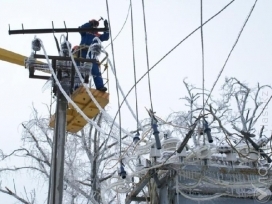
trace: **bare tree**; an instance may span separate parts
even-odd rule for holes
[[[114,147],[119,143],[112,137],[108,138],[108,136],[103,134],[90,125],[86,125],[86,127],[76,134],[66,134],[65,161],[65,171],[64,180],[65,186],[64,199],[65,203],[80,203],[82,202],[101,203],[101,183],[104,182],[116,173],[116,169],[110,169],[103,173],[103,166],[106,160],[115,155],[114,153]],[[33,119],[22,125],[24,129],[22,138],[23,142],[23,146],[8,154],[1,152],[1,159],[3,162],[11,158],[24,158],[29,162],[24,166],[19,166],[3,168],[0,168],[1,175],[11,172],[27,171],[37,175],[41,179],[47,183],[50,175],[51,158],[53,130],[49,128],[49,118],[39,118],[37,110],[33,109]],[[23,196],[17,194],[15,188],[12,191],[9,187],[0,188],[0,192],[11,195],[12,196],[23,203],[37,203],[35,196],[35,190],[31,193],[27,193]],[[111,126],[102,118],[102,113],[95,118],[96,123],[105,130],[109,130]],[[109,199],[112,199],[113,195],[109,195]],[[112,133],[116,132],[113,127]],[[14,185],[16,187],[16,181]]]
[[[151,160],[146,168],[151,168],[154,175],[161,176],[158,166],[162,166],[166,162],[171,159],[175,151],[170,154],[162,154],[160,158],[150,157],[150,150],[154,141],[150,118],[142,120],[142,135],[133,143],[131,136],[121,134],[119,129],[115,127],[103,117],[100,113],[94,120],[107,134],[101,133],[91,125],[86,125],[78,134],[66,134],[65,172],[64,179],[65,184],[64,203],[111,203],[117,200],[125,199],[124,194],[129,193],[134,186],[142,180],[144,169],[139,168],[147,158]],[[205,138],[203,122],[206,122],[211,131],[216,146],[228,145],[235,150],[241,144],[247,145],[247,150],[243,152],[238,152],[241,162],[246,162],[249,153],[253,150],[260,153],[264,161],[271,162],[271,150],[263,148],[272,138],[262,125],[257,135],[259,123],[272,97],[263,98],[262,90],[271,90],[270,86],[257,84],[257,87],[253,88],[235,78],[228,78],[221,88],[221,95],[215,99],[204,89],[204,98],[208,99],[206,104],[202,104],[203,91],[184,81],[187,93],[182,99],[185,103],[182,111],[172,113],[165,120],[156,116],[161,134],[161,141],[171,135],[182,141],[186,139],[189,132],[193,139],[184,145],[187,150],[191,150],[195,147],[203,145],[209,141]],[[34,172],[47,184],[50,172],[53,130],[48,127],[49,118],[39,118],[38,113],[34,108],[33,113],[33,119],[22,125],[24,129],[23,136],[23,146],[8,154],[1,152],[1,160],[5,161],[10,158],[25,158],[29,162],[24,166],[6,167],[0,169],[0,174],[23,171]],[[0,192],[10,195],[22,203],[37,203],[34,190],[29,193],[24,188],[24,195],[16,192],[16,181],[13,188],[7,186],[1,187]],[[150,198],[150,203],[157,203],[159,199],[159,194],[156,182],[152,178],[146,187],[138,194],[147,199]],[[122,164],[126,167],[127,177],[120,178],[119,171]],[[136,130],[131,133],[136,134],[140,130]],[[121,143],[117,140],[121,135]]]

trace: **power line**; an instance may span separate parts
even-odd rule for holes
[[[129,12],[131,8],[131,4],[129,4],[128,12],[124,23],[123,24],[120,30],[117,34],[113,39],[112,41],[114,41],[119,35],[122,31],[127,21],[129,14]],[[105,45],[105,49],[110,45],[112,44],[110,42],[106,47]]]
[[[119,112],[119,134],[120,140],[119,138],[120,146],[120,152],[119,152],[121,156],[122,143],[121,145],[121,141],[122,140],[121,133],[121,119],[120,102],[119,92],[116,75],[117,76],[116,68],[115,63],[114,51],[113,44],[112,34],[111,36],[110,34],[111,42],[111,46],[113,58],[113,66],[115,74],[116,87],[117,95],[118,105],[118,109],[116,115],[116,117]],[[108,19],[109,23],[109,27],[110,33],[111,34],[111,29],[110,18],[109,13],[108,0],[106,0],[107,12]],[[114,119],[113,123],[115,121],[115,117]]]
[[[234,2],[236,0],[233,0],[230,2],[224,7],[214,15],[211,17],[200,26],[198,27],[194,30],[188,35],[184,38],[175,46],[168,52],[156,63],[144,74],[142,76],[131,88],[126,95],[119,107],[119,109],[121,108],[126,99],[133,89],[135,85],[141,81],[149,72],[153,69],[165,58],[174,50],[182,43],[186,40],[193,34],[203,26],[213,19],[215,17],[218,15]],[[116,118],[118,113],[115,116],[113,121],[115,121]]]
[[[130,0],[131,10],[131,26],[132,40],[132,44],[133,60],[134,75],[135,91],[135,96],[136,110],[137,124],[136,131],[139,127],[138,112],[138,102],[137,91],[136,78],[136,74],[135,59],[135,53],[134,40],[134,36],[133,21],[133,14],[132,1]]]
[[[201,30],[200,28],[201,34],[201,42],[202,58],[202,97],[203,107],[202,112],[203,110],[203,115],[205,115],[205,97],[204,93],[205,85],[205,71],[204,54],[204,48],[203,31],[203,4],[202,0],[200,0],[200,18]],[[205,145],[205,137],[203,133],[204,138],[203,136],[203,142]]]
[[[202,92],[203,96],[203,114],[205,114],[204,110],[205,108],[205,98],[204,100],[205,96],[204,94],[205,84],[205,73],[204,58],[204,48],[203,33],[203,7],[202,0],[200,1],[201,3],[201,7],[200,5],[201,11],[200,17],[201,23],[201,40],[202,56],[202,88],[203,94]]]
[[[148,80],[149,90],[149,94],[150,100],[151,110],[153,111],[152,97],[151,92],[150,74],[149,73],[149,61],[148,52],[147,37],[146,21],[145,15],[145,11],[144,0],[142,0],[143,16],[144,22],[145,38],[146,52],[147,68]]]
[[[245,22],[242,27],[242,29],[241,29],[235,42],[223,66],[219,73],[219,74],[215,82],[214,83],[212,88],[206,100],[205,105],[206,105],[215,87],[215,86],[217,83],[222,73],[225,68],[228,61],[233,51],[237,44],[244,29],[253,11],[258,0],[256,0],[250,11],[249,15],[247,17]],[[200,113],[201,115],[201,112]]]

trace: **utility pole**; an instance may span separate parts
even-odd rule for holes
[[[53,91],[57,98],[55,119],[54,136],[53,140],[51,161],[48,196],[47,204],[62,204],[63,197],[64,177],[64,167],[65,145],[66,128],[67,124],[66,117],[66,111],[68,106],[68,102],[61,91],[59,87],[54,83],[55,81],[53,79]],[[64,45],[63,50],[66,49],[66,54],[63,53],[64,56],[51,56],[39,55],[35,53],[41,49],[41,45],[39,40],[35,39],[32,43],[33,54],[25,63],[29,70],[29,78],[44,79],[49,79],[49,76],[40,76],[34,74],[35,70],[42,68],[50,70],[48,65],[44,63],[40,64],[41,63],[36,62],[36,59],[48,59],[52,61],[52,67],[64,91],[69,95],[73,93],[75,81],[75,68],[62,62],[71,62],[71,58],[68,50],[70,47]],[[68,32],[91,32],[108,31],[108,28],[65,28],[54,28],[52,21],[52,28],[46,29],[24,29],[23,24],[21,30],[9,30],[9,35],[16,34],[26,34],[49,33],[61,33],[66,32],[67,34],[66,38],[68,41]],[[97,61],[93,59],[76,58],[75,61],[80,62],[97,63]],[[70,78],[67,76],[63,76],[63,72],[69,72]],[[60,51],[58,42],[54,34],[58,51]]]
[[[60,91],[58,87],[57,92],[56,117],[55,122],[55,128],[53,142],[52,155],[51,159],[50,180],[49,189],[48,204],[60,204],[62,203],[63,193],[63,189],[64,167],[65,144],[66,121],[66,111],[68,103],[66,99],[62,93]],[[62,86],[66,92],[70,88],[67,86],[63,83]]]

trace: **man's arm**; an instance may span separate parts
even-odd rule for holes
[[[109,32],[107,32],[109,31],[105,32],[99,36],[99,39],[102,41],[107,41],[109,38]]]
[[[80,28],[91,28],[91,26],[90,22],[88,22],[79,27]],[[83,36],[87,34],[85,33],[87,32],[83,31],[79,33]]]
[[[104,32],[102,35],[99,36],[99,37],[101,41],[107,41],[109,38],[109,31]],[[108,29],[109,28],[108,25],[108,21],[106,20],[104,20],[104,27]]]

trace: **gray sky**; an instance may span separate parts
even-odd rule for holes
[[[106,1],[93,1],[87,0],[71,1],[57,0],[38,1],[30,0],[24,1],[18,0],[0,1],[0,34],[1,38],[0,47],[28,56],[31,51],[31,42],[35,35],[8,35],[8,24],[14,29],[21,29],[22,22],[25,29],[44,28],[50,28],[53,20],[55,28],[62,28],[65,20],[67,27],[77,27],[91,19],[103,17],[108,19]],[[258,82],[271,85],[272,45],[272,31],[271,26],[272,12],[272,0],[259,0],[244,30],[236,47],[233,52],[217,85],[214,94],[216,95],[226,76],[233,76],[253,86]],[[31,109],[32,103],[43,116],[48,116],[45,104],[50,104],[50,91],[41,92],[45,80],[28,79],[28,71],[22,67],[4,62],[0,62],[1,76],[0,82],[1,86],[0,93],[1,97],[0,116],[1,123],[0,150],[9,151],[21,145],[21,130],[20,123],[29,119],[31,115]],[[187,77],[187,81],[201,87],[202,81],[201,47],[200,29],[179,46],[150,72],[151,79],[152,101],[154,109],[158,116],[164,118],[173,111],[181,111],[185,108],[183,102],[178,99],[185,95],[185,89],[182,80]],[[149,58],[149,65],[152,66],[192,31],[200,25],[200,0],[150,0],[145,2]],[[203,27],[205,66],[205,88],[210,90],[217,77],[255,1],[251,0],[236,0],[232,5]],[[129,90],[134,83],[131,32],[131,21],[129,16],[127,23],[119,36],[114,42],[114,53],[118,79],[125,93]],[[136,75],[138,79],[147,71],[145,47],[142,1],[132,1]],[[109,0],[109,8],[111,28],[113,38],[119,32],[126,18],[130,1],[126,0]],[[144,107],[150,108],[147,76],[137,86],[138,106],[140,119],[148,117]],[[226,5],[229,1],[203,0],[203,21],[208,19]],[[113,118],[118,106],[114,78],[110,72],[110,102],[108,106],[110,114]],[[44,43],[48,54],[57,56],[57,51],[52,34],[42,34],[37,35]],[[122,127],[128,130],[135,130],[136,126],[133,118],[125,106],[121,111],[122,121]],[[79,33],[71,33],[68,40],[74,45],[79,43],[80,37]],[[130,104],[135,111],[135,93],[134,90],[128,98]],[[14,200],[0,193],[1,202],[14,203]],[[9,178],[3,180],[2,186],[10,185]],[[112,60],[111,50],[109,46],[110,59]],[[102,43],[107,46],[110,41]],[[61,34],[57,34],[58,39]]]

